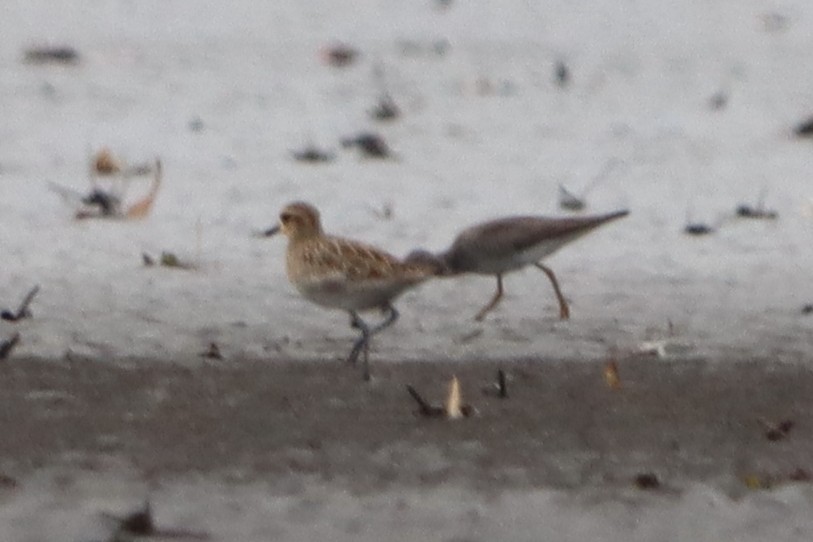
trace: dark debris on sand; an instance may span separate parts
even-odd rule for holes
[[[33,46],[24,51],[24,58],[25,62],[33,64],[57,64],[70,65],[79,64],[80,56],[77,50],[70,46]]]
[[[392,153],[388,145],[382,136],[374,133],[360,133],[360,134],[342,139],[341,143],[343,147],[348,148],[356,146],[359,149],[363,157],[370,158],[386,159],[392,157]]]
[[[794,132],[797,137],[804,138],[809,138],[813,137],[813,117],[801,122],[794,128]]]

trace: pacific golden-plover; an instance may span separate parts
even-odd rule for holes
[[[360,330],[361,335],[355,342],[348,358],[348,362],[355,363],[360,353],[364,352],[364,380],[370,380],[368,354],[371,337],[394,323],[400,315],[391,303],[400,294],[434,275],[436,270],[430,265],[422,262],[406,263],[384,251],[360,242],[325,234],[322,228],[318,210],[308,203],[296,202],[284,207],[280,213],[278,225],[267,231],[266,236],[281,232],[288,237],[286,261],[287,277],[304,298],[324,307],[345,310],[350,314],[352,327]],[[378,325],[370,326],[359,316],[358,311],[380,309],[387,317]]]

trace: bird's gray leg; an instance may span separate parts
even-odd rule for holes
[[[480,310],[475,317],[475,321],[482,321],[486,314],[494,308],[498,304],[502,297],[503,293],[502,274],[496,274],[497,280],[497,290],[495,294],[487,305]]]
[[[351,319],[351,327],[361,330],[361,336],[355,341],[347,361],[352,364],[355,364],[359,355],[364,348],[365,350],[365,358],[367,351],[367,344],[371,335],[369,326],[363,321],[355,311],[350,311]]]
[[[364,357],[363,377],[365,381],[369,381],[371,377],[369,365],[369,342],[372,336],[393,324],[399,318],[399,313],[391,304],[387,304],[382,308],[389,313],[386,319],[379,324],[372,328],[361,319],[355,311],[351,311],[351,326],[362,331],[362,335],[355,343],[348,358],[348,362],[355,364],[359,355],[363,348]]]
[[[390,326],[399,318],[399,314],[397,310],[389,303],[381,309],[388,311],[388,315],[386,319],[376,326],[370,330],[370,336],[376,334],[386,328]]]
[[[550,268],[541,263],[537,262],[534,265],[545,273],[550,280],[552,284],[559,303],[560,311],[560,319],[564,320],[569,319],[569,307],[562,293],[554,273]]]

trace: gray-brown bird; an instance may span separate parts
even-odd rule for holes
[[[584,217],[572,217],[556,218],[533,216],[519,216],[502,218],[471,226],[458,235],[448,250],[439,254],[434,254],[421,250],[413,251],[404,261],[427,266],[434,265],[438,275],[447,276],[469,273],[492,275],[497,277],[497,291],[489,302],[476,314],[475,319],[479,321],[500,302],[503,294],[503,274],[533,265],[548,275],[559,303],[561,319],[569,319],[569,308],[560,288],[554,272],[540,261],[565,245],[585,235],[602,225],[627,215],[627,209],[607,214]]]

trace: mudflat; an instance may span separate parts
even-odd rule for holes
[[[373,383],[362,382],[359,370],[338,362],[213,361],[192,366],[147,360],[85,361],[48,361],[18,358],[0,365],[0,460],[6,476],[23,477],[41,468],[55,466],[94,471],[111,458],[152,480],[189,474],[268,481],[306,475],[362,493],[395,489],[432,487],[449,483],[482,490],[645,486],[655,478],[658,488],[677,489],[694,482],[708,483],[734,494],[750,486],[804,481],[813,468],[813,374],[809,363],[774,363],[767,359],[676,361],[637,357],[617,360],[619,386],[611,387],[605,377],[605,362],[536,359],[478,362],[374,362]],[[427,401],[442,406],[452,375],[460,380],[464,401],[476,410],[471,417],[455,420],[423,417],[406,387],[411,384]],[[493,393],[499,368],[507,374],[507,399]]]

